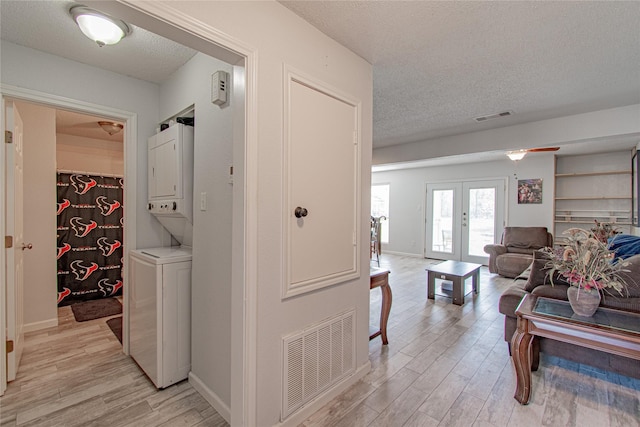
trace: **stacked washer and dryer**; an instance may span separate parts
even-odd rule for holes
[[[193,127],[179,123],[175,123],[148,139],[148,185],[149,189],[148,210],[171,234],[181,246],[176,246],[131,250],[129,259],[130,309],[130,355],[158,388],[164,388],[188,377],[191,365],[191,249],[193,234]]]

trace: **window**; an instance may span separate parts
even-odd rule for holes
[[[381,243],[388,243],[389,239],[389,230],[388,226],[389,212],[389,192],[390,184],[376,184],[372,185],[371,196],[371,216],[378,217],[384,216],[388,219],[381,221]]]

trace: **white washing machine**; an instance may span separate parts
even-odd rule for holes
[[[192,259],[191,248],[179,247],[164,247],[134,250],[130,252],[129,282],[130,286],[130,355],[158,388],[163,388],[187,378],[190,369],[191,353],[191,269]]]

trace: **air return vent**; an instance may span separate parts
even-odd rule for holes
[[[499,113],[473,118],[477,122],[481,122],[502,117],[510,116],[514,114],[512,111],[506,111],[504,112]]]
[[[355,311],[351,310],[283,338],[283,348],[284,352],[282,420],[310,401],[322,392],[338,382],[342,378],[355,371]]]

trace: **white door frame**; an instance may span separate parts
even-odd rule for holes
[[[124,177],[126,184],[124,194],[124,206],[135,206],[137,198],[137,150],[137,114],[100,105],[4,84],[0,84],[0,93],[2,97],[2,107],[4,115],[5,99],[24,101],[56,109],[61,108],[125,122],[123,138],[124,164]],[[127,259],[129,250],[136,248],[136,233],[125,233],[124,238],[123,289],[123,350],[125,354],[129,354],[128,324],[129,320],[128,313]],[[0,284],[0,343],[5,341],[6,303],[5,297],[6,283],[3,279]],[[125,224],[136,224],[136,209],[125,209],[124,216]],[[4,392],[6,385],[6,374],[3,367],[0,379],[0,395]],[[3,151],[0,168],[0,176],[5,176],[5,160]],[[6,251],[3,244],[0,250],[0,258],[4,267],[4,261],[6,257]],[[5,187],[1,188],[2,196],[2,213],[6,209],[5,202]],[[0,356],[2,361],[6,356],[6,346],[0,346]],[[4,117],[1,131],[5,130]],[[5,235],[4,222],[1,235]],[[3,271],[3,278],[7,274]]]

